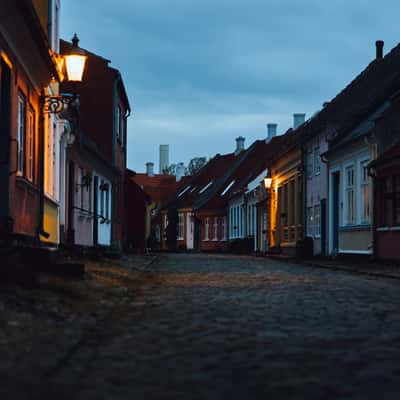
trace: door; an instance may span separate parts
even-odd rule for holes
[[[10,169],[10,152],[11,134],[10,130],[11,114],[11,71],[7,64],[1,59],[0,72],[0,189],[0,232],[4,227],[7,232],[12,227],[2,226],[2,223],[8,224],[10,202],[9,201]]]
[[[187,245],[187,249],[189,250],[193,250],[194,248],[194,229],[193,214],[189,213],[186,214],[187,222],[186,220],[187,234],[187,241],[186,239]]]
[[[340,178],[340,174],[341,173],[337,172],[333,174],[332,201],[332,253],[337,254],[339,250],[339,204]]]

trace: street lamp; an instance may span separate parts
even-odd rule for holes
[[[87,56],[84,50],[79,47],[79,39],[76,33],[72,39],[72,46],[69,52],[61,57],[61,63],[64,70],[63,72],[66,77],[66,82],[73,84],[73,94],[68,94],[43,96],[44,108],[45,113],[54,114],[59,114],[64,111],[68,111],[70,105],[77,102],[76,84],[82,82],[85,68],[87,60]]]
[[[270,178],[266,177],[265,179],[264,177],[264,186],[266,190],[269,190],[271,188],[272,182],[272,178]]]
[[[72,47],[69,53],[64,56],[67,76],[67,80],[70,82],[82,82],[83,75],[87,59],[87,56],[84,50],[79,47],[79,39],[76,33],[72,39]]]

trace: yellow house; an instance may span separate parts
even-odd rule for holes
[[[291,130],[285,133],[287,146],[283,152],[279,154],[271,166],[271,175],[272,181],[270,199],[270,246],[272,249],[279,250],[284,254],[291,255],[295,255],[297,249],[298,241],[303,239],[304,235],[303,208],[304,201],[303,188],[302,159],[302,153],[301,146],[299,142],[300,136],[299,131],[295,130]]]

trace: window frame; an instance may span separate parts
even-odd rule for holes
[[[355,165],[356,164],[352,163],[345,166],[344,180],[345,190],[344,189],[345,197],[344,201],[345,207],[344,220],[344,224],[348,226],[355,225],[356,223],[356,185],[355,178],[356,170]],[[350,186],[348,173],[350,170],[352,173],[352,181]],[[350,204],[350,193],[353,201]]]
[[[20,89],[17,96],[17,153],[16,168],[18,176],[26,176],[26,146],[27,112],[27,104],[26,97]]]

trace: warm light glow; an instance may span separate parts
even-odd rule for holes
[[[83,75],[87,58],[87,56],[79,54],[71,54],[65,56],[65,62],[67,74],[68,81],[73,82],[82,82]]]
[[[266,189],[270,189],[271,187],[272,182],[272,178],[264,178],[264,185]]]

